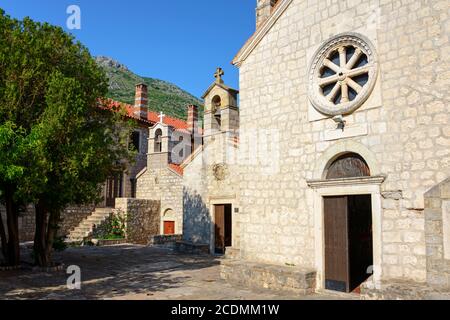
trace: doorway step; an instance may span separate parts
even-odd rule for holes
[[[68,236],[66,242],[71,243],[78,243],[83,241],[87,237],[91,235],[95,227],[98,226],[108,218],[113,212],[114,208],[96,208],[92,213],[92,214],[85,219],[76,227],[70,231]]]
[[[221,278],[235,284],[258,288],[263,288],[278,291],[289,291],[301,295],[313,294],[315,290],[316,271],[314,270],[297,267],[292,267],[253,262],[242,260],[225,258],[221,260]]]

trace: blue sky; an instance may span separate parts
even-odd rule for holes
[[[10,16],[21,19],[26,16],[38,21],[45,21],[63,27],[89,48],[91,54],[109,56],[128,66],[131,71],[143,76],[147,76],[169,81],[200,97],[214,79],[213,75],[216,67],[221,66],[225,71],[224,81],[230,86],[238,88],[238,69],[230,64],[231,60],[255,29],[255,14],[256,0],[144,0],[138,1],[104,0],[0,0],[0,6]],[[67,30],[66,21],[69,16],[66,12],[68,5],[78,5],[81,10],[81,30]]]

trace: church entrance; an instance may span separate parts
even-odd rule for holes
[[[120,198],[122,195],[122,178],[123,178],[121,173],[119,173],[107,179],[106,184],[106,195],[105,199],[106,207],[110,208],[114,208],[115,206],[116,198]]]
[[[372,208],[372,199],[371,195],[346,195],[342,196],[330,196],[324,197],[324,214],[325,256],[325,288],[331,290],[345,292],[352,292],[359,288],[361,284],[369,278],[373,271]]]
[[[175,233],[175,221],[164,221],[164,235],[174,235]]]
[[[221,204],[214,206],[215,216],[215,254],[224,254],[227,247],[232,247],[232,204]]]

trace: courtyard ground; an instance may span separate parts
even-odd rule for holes
[[[177,253],[169,249],[134,245],[123,245],[106,247],[88,247],[70,248],[63,252],[56,254],[55,260],[63,261],[66,267],[70,265],[75,265],[81,268],[82,285],[80,290],[68,290],[66,284],[68,276],[65,271],[47,273],[29,270],[7,271],[0,271],[0,299],[41,299],[60,300],[65,299],[90,300],[105,299],[148,300],[156,299],[181,300],[243,300],[318,299],[335,299],[343,297],[332,295],[323,295],[301,296],[290,293],[283,293],[262,289],[252,289],[230,284],[221,279],[219,273],[219,258],[210,256],[188,255]],[[24,255],[26,260],[30,253],[25,251]]]

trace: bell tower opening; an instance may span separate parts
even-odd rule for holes
[[[221,128],[221,124],[222,122],[221,115],[221,110],[222,102],[220,96],[216,95],[217,96],[214,96],[211,103],[212,105],[212,109],[214,116],[215,121],[216,121],[217,128],[220,132]]]
[[[157,153],[161,153],[162,151],[162,131],[161,129],[157,129],[155,133],[154,152]]]

